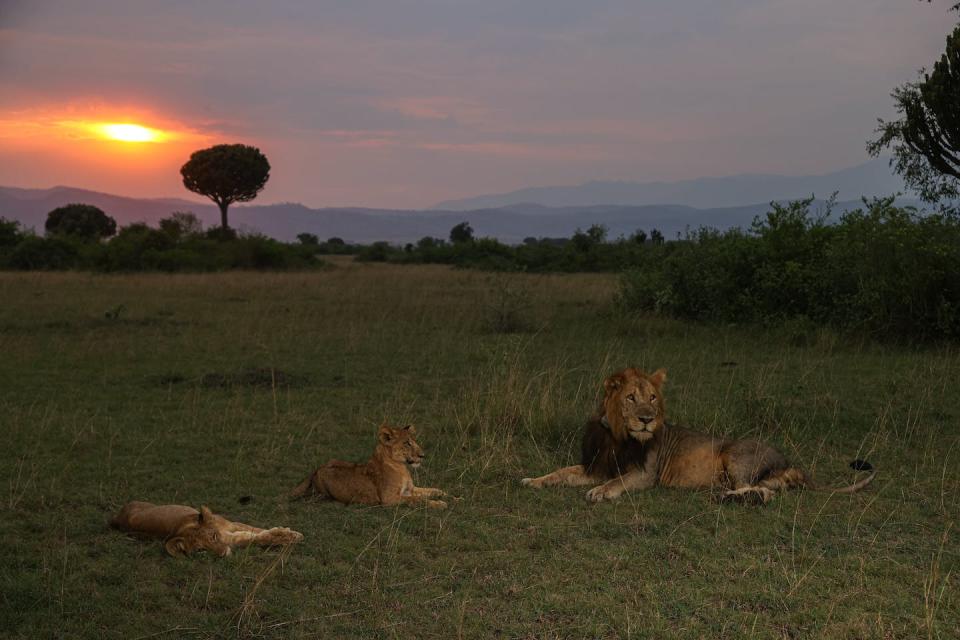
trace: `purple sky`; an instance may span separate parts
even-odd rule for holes
[[[592,179],[646,181],[750,173],[819,174],[865,161],[864,145],[880,117],[893,117],[890,91],[936,60],[956,19],[947,2],[922,3],[910,0],[337,0],[81,0],[0,0],[0,186],[46,187],[61,184],[139,196],[187,196],[176,171],[192,149],[223,141],[259,145],[275,167],[260,202],[299,201],[312,206],[426,206],[441,200],[540,185],[578,183]],[[131,121],[176,133],[166,142],[135,144],[90,140],[72,122]]]

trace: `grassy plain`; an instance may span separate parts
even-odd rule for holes
[[[596,275],[500,276],[442,268],[343,264],[321,273],[181,275],[0,274],[0,476],[4,482],[0,523],[0,635],[12,637],[580,638],[954,638],[960,624],[958,569],[960,361],[955,347],[911,349],[848,341],[829,334],[796,335],[623,316],[612,305],[617,278]],[[667,402],[672,419],[720,434],[764,436],[825,483],[850,481],[847,460],[867,457],[881,472],[870,490],[851,496],[796,491],[761,509],[713,505],[704,493],[657,489],[606,504],[588,505],[581,489],[528,490],[517,479],[576,461],[581,423],[594,406],[599,380],[612,369],[629,364],[669,369]],[[416,479],[461,497],[445,512],[286,501],[281,494],[330,457],[365,460],[382,419],[416,422],[428,458]],[[228,558],[166,558],[159,543],[136,542],[105,527],[110,514],[129,499],[200,504],[250,524],[291,526],[307,535],[304,543],[285,552],[252,548]],[[517,311],[525,332],[501,333],[490,309]]]

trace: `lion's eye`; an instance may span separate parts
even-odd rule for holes
[[[629,394],[627,397],[628,400],[632,403],[636,403],[636,396],[633,394]]]
[[[653,402],[656,400],[656,395],[654,394],[653,393],[650,397],[650,401]]]

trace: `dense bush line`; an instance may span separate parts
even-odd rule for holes
[[[356,254],[358,260],[404,264],[433,263],[488,270],[536,272],[623,272],[618,304],[625,310],[651,312],[696,320],[804,327],[826,326],[907,339],[960,338],[960,216],[955,211],[919,214],[914,209],[895,206],[893,198],[864,201],[864,206],[831,221],[829,212],[811,213],[812,199],[781,205],[776,203],[749,228],[720,232],[705,227],[668,242],[657,230],[607,242],[605,227],[595,225],[566,239],[529,238],[516,247],[488,238],[474,239],[467,222],[456,226],[449,241],[428,237],[400,248],[383,241],[360,247],[334,237],[322,243],[314,234],[300,234],[297,243],[284,243],[256,235],[236,235],[232,230],[219,228],[204,232],[193,214],[175,214],[155,228],[142,224],[127,225],[108,241],[97,239],[96,233],[32,235],[0,217],[0,269],[84,269],[100,271],[210,271],[232,269],[301,269],[321,266],[324,254]]]
[[[534,273],[551,272],[620,272],[638,263],[651,248],[662,242],[662,235],[654,234],[656,240],[647,242],[645,233],[641,232],[628,239],[622,238],[610,243],[606,239],[606,229],[600,225],[595,225],[584,231],[578,231],[570,238],[528,238],[518,246],[506,245],[492,238],[473,239],[448,242],[438,238],[426,237],[416,243],[398,247],[382,242],[361,248],[357,255],[357,260],[388,262],[403,264],[448,264],[458,267],[502,271],[521,271]]]
[[[301,243],[288,244],[258,235],[238,235],[230,230],[218,228],[203,232],[197,224],[177,224],[174,218],[163,220],[159,229],[138,223],[124,227],[112,238],[106,241],[75,234],[52,234],[42,237],[21,230],[18,223],[0,219],[0,268],[15,270],[55,270],[76,269],[109,272],[133,271],[198,272],[238,269],[274,269],[278,270],[315,268],[324,264],[318,256],[320,247]]]
[[[914,209],[895,207],[892,198],[865,201],[865,207],[845,213],[831,225],[828,214],[811,215],[809,200],[783,206],[774,204],[765,218],[758,218],[749,230],[715,231],[704,229],[689,234],[685,241],[668,243],[650,254],[623,275],[620,302],[625,309],[657,312],[677,317],[723,322],[828,326],[891,338],[923,339],[960,337],[960,220],[955,213],[918,214]]]

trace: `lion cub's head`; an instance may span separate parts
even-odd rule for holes
[[[603,416],[617,440],[624,440],[628,437],[643,442],[651,439],[659,428],[663,426],[665,415],[665,407],[662,395],[662,386],[666,379],[666,370],[660,369],[649,375],[635,368],[627,368],[612,375],[604,381],[605,394],[602,404]]]
[[[221,516],[214,514],[207,506],[202,506],[195,520],[186,523],[178,529],[176,534],[165,541],[164,548],[172,556],[180,556],[187,555],[195,551],[208,551],[222,557],[231,554],[231,547],[221,539],[221,531],[230,522]]]
[[[385,448],[389,459],[407,464],[414,468],[419,467],[426,455],[414,439],[416,431],[412,424],[404,427],[392,427],[385,422],[378,430],[378,443]]]

